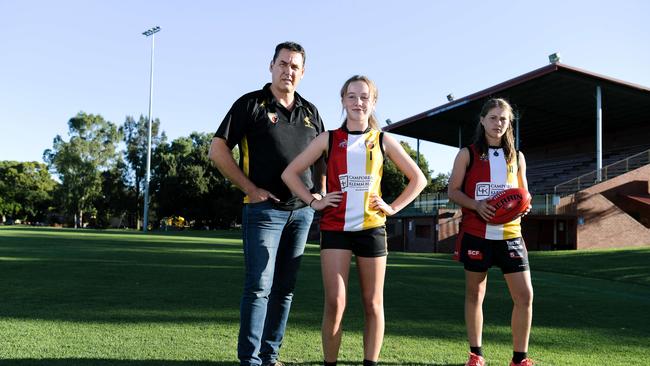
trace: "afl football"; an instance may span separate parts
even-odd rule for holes
[[[527,190],[523,188],[509,188],[497,194],[486,202],[496,208],[493,218],[488,222],[491,224],[501,224],[513,221],[525,213],[529,206],[532,198]]]

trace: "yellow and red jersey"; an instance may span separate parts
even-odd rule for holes
[[[327,192],[343,191],[342,200],[337,207],[329,207],[324,210],[320,223],[321,230],[336,231],[358,231],[382,226],[385,224],[386,218],[383,212],[369,208],[369,199],[372,192],[381,195],[381,182],[384,158],[382,143],[383,132],[371,129],[361,132],[350,132],[344,127],[329,132],[329,148],[327,164]]]
[[[466,172],[462,188],[463,192],[472,199],[481,200],[487,199],[508,188],[515,188],[519,186],[517,159],[509,163],[506,161],[503,149],[490,147],[488,153],[481,155],[476,146],[473,144],[468,147],[470,154],[470,162]],[[503,240],[521,237],[520,218],[504,224],[495,225],[486,223],[473,209],[462,208],[461,232],[465,232],[474,236],[491,240]]]

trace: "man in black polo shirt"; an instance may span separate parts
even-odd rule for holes
[[[305,53],[303,47],[291,41],[277,45],[270,66],[273,81],[262,89],[244,95],[235,102],[219,127],[212,141],[210,157],[221,172],[245,193],[242,219],[245,266],[245,284],[241,301],[238,346],[239,365],[281,365],[277,360],[290,308],[298,270],[314,211],[290,192],[281,179],[281,174],[289,163],[325,128],[315,106],[300,96],[295,90],[304,74]],[[303,182],[315,192],[314,197],[319,198],[324,184],[324,166],[321,162],[301,175]],[[239,144],[240,158],[239,167],[232,157],[231,150]]]

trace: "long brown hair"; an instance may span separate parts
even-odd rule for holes
[[[513,162],[516,157],[516,151],[514,143],[514,139],[512,123],[514,118],[514,114],[513,109],[506,99],[498,98],[491,98],[483,106],[480,113],[480,118],[477,124],[474,142],[480,155],[486,155],[488,152],[489,145],[485,136],[486,131],[481,122],[480,119],[484,118],[493,108],[500,108],[506,111],[508,115],[509,123],[507,130],[501,139],[501,147],[503,148],[506,161],[509,163]]]
[[[340,95],[342,100],[346,94],[349,86],[352,82],[361,81],[367,84],[370,92],[370,95],[375,105],[378,98],[378,90],[376,86],[373,81],[366,76],[362,75],[354,75],[347,80],[343,85],[341,89]],[[380,130],[378,122],[373,110],[369,118],[369,126],[373,129]],[[342,126],[346,125],[346,120],[344,120]]]

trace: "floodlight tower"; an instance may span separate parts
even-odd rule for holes
[[[149,194],[150,171],[151,157],[152,120],[153,83],[154,61],[154,47],[155,33],[160,32],[160,26],[156,26],[141,33],[147,37],[151,36],[151,54],[150,77],[149,109],[148,116],[148,128],[147,149],[146,170],[146,174],[144,192],[144,213],[143,232],[146,233],[148,229]]]

